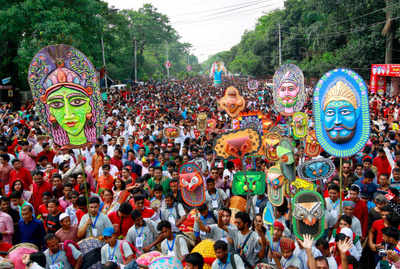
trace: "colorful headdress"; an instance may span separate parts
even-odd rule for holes
[[[240,94],[237,88],[231,86],[226,89],[224,96],[218,100],[218,104],[220,108],[224,110],[231,118],[237,118],[242,110],[245,108],[245,100]]]
[[[246,155],[251,154],[257,152],[260,146],[260,136],[256,130],[249,128],[245,129],[236,130],[223,134],[215,139],[214,150],[217,156],[224,159],[233,158],[242,158]]]
[[[232,193],[235,195],[248,195],[246,194],[259,195],[265,193],[265,189],[266,185],[265,180],[265,173],[256,171],[248,171],[244,172],[240,171],[235,173],[232,184]]]
[[[325,74],[318,82],[314,91],[313,104],[313,111],[315,122],[316,136],[323,149],[330,154],[337,157],[346,157],[354,155],[361,150],[369,139],[370,131],[370,121],[368,95],[368,90],[364,81],[358,74],[351,70],[347,69],[334,69]]]
[[[264,122],[265,116],[260,112],[241,112],[238,118],[239,122],[239,128],[237,129],[242,129],[251,128],[255,130],[262,136],[263,134]]]
[[[322,196],[318,192],[310,191],[302,191],[297,193],[294,197],[292,201],[293,215],[292,219],[293,225],[293,229],[294,233],[299,240],[304,240],[303,237],[306,234],[310,234],[314,240],[318,240],[322,236],[324,232],[324,201]]]
[[[319,158],[311,160],[310,160],[303,163],[297,167],[297,170],[299,177],[311,181],[326,179],[332,176],[335,171],[335,167],[333,163],[330,159],[324,158]]]
[[[292,133],[294,138],[298,140],[299,139],[303,138],[307,135],[308,123],[308,115],[302,112],[297,112],[293,114],[292,119],[291,125],[292,127]]]
[[[95,143],[97,138],[102,134],[103,126],[105,121],[104,116],[103,104],[101,99],[96,71],[92,64],[83,53],[68,45],[61,44],[46,47],[42,49],[34,56],[29,68],[28,75],[28,80],[35,103],[35,108],[43,124],[46,128],[48,133],[52,136],[55,143],[63,147],[75,148],[82,147],[89,143]]]
[[[286,181],[283,175],[279,166],[280,165],[276,166],[272,166],[268,171],[267,176],[268,198],[272,205],[277,207],[282,205],[284,201],[284,197],[286,185]]]
[[[275,73],[273,79],[273,96],[275,109],[281,114],[286,116],[290,116],[294,113],[300,111],[305,103],[306,95],[304,88],[304,77],[303,73],[300,68],[295,65],[291,64],[283,64]]]
[[[201,170],[196,164],[192,163],[186,163],[181,166],[180,170],[179,181],[179,186],[182,194],[182,198],[185,203],[190,206],[193,207],[201,206],[205,201],[205,197],[206,185],[202,175]]]

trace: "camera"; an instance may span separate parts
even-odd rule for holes
[[[387,255],[387,250],[383,249],[379,249],[381,250],[378,250],[378,256],[381,257],[386,257]]]

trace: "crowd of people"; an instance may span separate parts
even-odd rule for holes
[[[87,254],[77,243],[90,238],[98,239],[99,261],[104,268],[139,268],[135,260],[142,254],[157,250],[163,254],[177,257],[188,268],[203,268],[207,259],[197,252],[191,253],[192,248],[206,239],[213,240],[216,258],[211,265],[211,269],[246,268],[321,269],[350,268],[400,268],[400,248],[396,248],[400,237],[399,227],[400,221],[400,97],[386,97],[370,94],[371,137],[364,149],[356,155],[343,161],[341,169],[339,160],[322,152],[321,156],[332,159],[336,167],[335,175],[319,186],[319,192],[325,196],[325,235],[316,241],[308,235],[301,241],[294,235],[291,222],[291,202],[287,196],[281,207],[275,207],[272,237],[266,235],[272,231],[266,229],[262,213],[269,202],[267,193],[251,197],[254,210],[233,214],[230,208],[231,186],[234,173],[243,170],[242,161],[217,159],[213,151],[213,144],[217,135],[232,129],[232,121],[226,113],[217,109],[217,99],[223,96],[225,87],[215,88],[210,80],[202,77],[181,81],[148,82],[121,92],[108,92],[104,106],[106,117],[103,134],[96,143],[81,149],[61,148],[52,142],[34,111],[34,102],[18,108],[6,103],[0,107],[0,251],[5,255],[9,249],[20,243],[33,243],[40,251],[23,258],[27,268],[86,268],[83,264]],[[179,169],[182,163],[193,162],[201,167],[206,184],[206,202],[198,208],[192,208],[184,203],[179,185]],[[257,90],[248,90],[246,80],[226,81],[226,86],[235,85],[246,101],[246,111],[261,111],[276,123],[287,120],[274,111],[271,90],[261,82]],[[204,112],[217,123],[214,129],[203,133],[196,131],[196,118],[199,112]],[[303,141],[296,141],[295,157],[297,166],[310,158],[304,154]],[[273,163],[259,155],[250,170],[266,171]],[[179,127],[180,133],[176,139],[167,139],[162,130],[171,126]],[[303,111],[312,117],[311,88]],[[343,187],[339,187],[339,173],[342,169]],[[192,229],[188,231],[187,222],[193,216]],[[311,120],[309,129],[314,128]]]

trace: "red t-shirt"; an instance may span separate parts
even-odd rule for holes
[[[52,187],[50,183],[46,181],[42,181],[44,182],[39,186],[38,184],[34,183],[33,186],[32,203],[34,207],[35,210],[37,210],[42,203],[42,201],[43,193],[48,192],[52,192]]]
[[[10,181],[9,185],[12,186],[13,182],[19,179],[23,182],[24,188],[25,190],[29,190],[31,185],[32,185],[33,179],[32,181],[32,176],[29,170],[23,167],[18,170],[18,171],[14,169],[10,171]]]
[[[372,227],[376,232],[376,240],[375,244],[379,244],[382,242],[383,232],[382,234],[382,229],[385,228],[384,221],[383,219],[380,219],[373,222]]]
[[[134,225],[134,222],[130,216],[128,217],[124,217],[122,220],[122,225],[121,222],[121,217],[119,216],[117,211],[116,211],[109,213],[108,216],[110,220],[113,225],[116,224],[119,226],[118,232],[117,234],[118,236],[122,234],[124,237],[126,236],[129,229],[131,227]]]

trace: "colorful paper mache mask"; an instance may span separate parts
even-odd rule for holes
[[[169,139],[173,139],[179,137],[180,133],[180,131],[178,127],[166,127],[165,129],[164,127],[163,133],[165,137]]]
[[[286,181],[284,177],[281,172],[281,170],[279,166],[272,166],[272,167],[268,169],[267,177],[268,197],[269,200],[273,206],[280,206],[283,204],[284,200],[285,189]]]
[[[278,68],[274,75],[273,80],[273,96],[275,109],[281,114],[286,116],[290,116],[297,112],[301,110],[305,102],[306,96],[304,88],[304,77],[303,73],[300,68],[295,65],[291,64],[284,64]]]
[[[263,146],[264,144],[266,158],[270,161],[277,161],[280,159],[279,158],[276,151],[281,139],[281,137],[278,133],[272,132],[268,132],[264,135],[263,140]]]
[[[292,128],[292,133],[294,138],[298,140],[299,139],[303,138],[307,135],[308,121],[308,115],[302,112],[297,112],[293,114],[292,119],[293,119],[291,124]]]
[[[319,155],[321,153],[322,149],[317,140],[316,135],[314,130],[310,130],[306,137],[306,142],[305,149],[304,151],[307,156],[311,157],[315,157]]]
[[[182,195],[182,197],[185,203],[190,206],[193,207],[201,206],[205,201],[205,193],[206,185],[202,175],[201,170],[196,164],[192,163],[186,163],[181,166],[180,170],[179,179],[179,185]]]
[[[251,171],[244,172],[240,171],[235,173],[232,184],[232,193],[235,195],[245,195],[249,194],[258,195],[265,193],[266,184],[265,179],[265,172]]]
[[[263,124],[264,120],[264,116],[259,112],[247,112],[245,113],[241,112],[238,118],[239,122],[239,128],[242,129],[251,128],[258,131],[258,132],[262,137],[263,133],[263,129],[264,125]]]
[[[311,181],[326,179],[332,176],[335,171],[335,167],[333,163],[330,159],[322,158],[318,158],[316,159],[310,160],[303,163],[299,166],[297,168],[298,175],[302,178]]]
[[[224,159],[233,158],[241,158],[246,155],[251,154],[257,152],[260,146],[260,136],[256,130],[249,128],[245,129],[235,130],[231,132],[225,133],[220,136],[215,140],[214,149],[217,156]]]
[[[290,190],[292,194],[296,194],[298,192],[305,190],[316,191],[316,185],[313,183],[301,178],[296,178],[296,180],[290,184]]]
[[[294,197],[292,201],[293,214],[292,218],[294,235],[301,240],[304,240],[303,237],[306,234],[310,234],[313,238],[313,240],[317,240],[323,235],[324,231],[324,201],[322,196],[318,192],[312,191],[302,191],[297,193]]]
[[[228,115],[232,118],[237,118],[242,110],[245,108],[245,100],[240,94],[237,88],[231,86],[227,88],[223,97],[219,99],[218,103],[221,109],[225,110]]]
[[[336,69],[328,72],[319,80],[314,91],[313,102],[313,111],[315,122],[316,136],[323,149],[330,154],[337,157],[347,157],[355,154],[361,150],[369,139],[370,131],[370,121],[368,95],[368,89],[364,81],[358,74],[351,70],[347,69]]]
[[[35,107],[42,122],[53,139],[54,143],[62,147],[73,148],[83,147],[89,143],[95,143],[97,138],[102,134],[104,120],[104,111],[95,68],[83,53],[68,45],[59,44],[46,47],[42,49],[34,56],[29,68],[28,75],[28,80],[35,103]]]
[[[207,114],[205,113],[201,113],[199,114],[198,114],[197,118],[197,122],[196,126],[197,128],[200,132],[204,132],[207,128]]]

